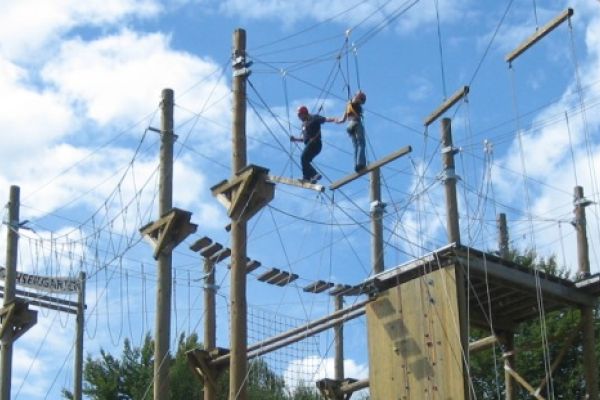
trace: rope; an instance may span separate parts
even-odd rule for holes
[[[442,41],[441,26],[440,22],[439,7],[438,0],[434,0],[435,9],[437,26],[438,50],[439,51],[440,63],[441,80],[443,91],[443,99],[446,100],[448,96],[447,95],[446,81],[445,77],[444,62]]]

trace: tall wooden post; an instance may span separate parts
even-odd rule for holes
[[[583,307],[581,310],[583,343],[584,373],[585,374],[587,394],[589,399],[598,400],[598,366],[595,349],[594,320],[594,309],[591,307]],[[575,226],[577,233],[578,267],[578,276],[582,279],[590,276],[589,252],[587,238],[586,218],[585,207],[592,204],[584,198],[582,186],[576,186],[574,190],[575,220]]]
[[[505,400],[516,400],[516,388],[514,379],[508,370],[515,370],[516,362],[514,348],[514,333],[510,331],[504,331],[499,335],[503,348],[503,358],[505,367]],[[507,259],[509,255],[509,241],[506,214],[500,212],[497,217],[498,241],[498,251],[501,258]]]
[[[246,286],[247,222],[242,219],[238,220],[232,219],[231,224],[231,244],[232,248],[231,265],[231,286],[230,290],[231,304],[231,330],[229,400],[246,400],[247,344],[247,317]],[[233,98],[232,169],[232,176],[247,165],[246,154],[246,80],[247,76],[246,67],[246,31],[238,28],[233,34],[233,80],[232,84]]]
[[[169,375],[170,355],[169,351],[171,316],[172,272],[172,251],[159,251],[157,264],[158,268],[157,296],[155,326],[154,371],[154,400],[163,400],[169,398]],[[159,180],[159,216],[163,216],[172,209],[173,173],[173,144],[174,140],[173,121],[174,93],[172,89],[163,89],[161,105],[161,127],[160,132],[161,138]]]
[[[204,346],[205,350],[210,351],[216,347],[216,326],[215,277],[215,263],[208,258],[204,258],[204,305],[205,309],[204,318]],[[205,379],[204,384],[204,400],[216,400],[216,389],[211,383],[209,379]]]
[[[382,221],[385,205],[381,201],[380,174],[380,169],[378,168],[371,171],[370,178],[371,221],[372,237],[372,257],[373,273],[376,274],[383,272],[384,268],[383,237],[383,226]]]
[[[343,331],[343,323],[341,322],[334,326],[335,357],[334,362],[334,379],[340,381],[344,379],[344,354]],[[335,309],[335,313],[343,309],[343,295],[335,295],[334,297]]]
[[[82,400],[83,360],[84,338],[84,320],[85,304],[86,282],[86,276],[85,272],[80,272],[79,277],[80,286],[78,294],[78,298],[76,320],[76,336],[74,370],[74,383],[73,400]]]
[[[453,146],[451,127],[451,120],[443,117],[441,126],[442,130],[442,152],[443,176],[445,191],[447,214],[447,227],[449,242],[460,243],[459,221],[456,191],[456,178],[454,158],[456,150]]]
[[[504,258],[504,259],[508,258],[509,254],[509,239],[507,226],[506,215],[505,213],[499,213],[497,219],[498,237],[499,249],[498,249],[500,257]]]
[[[458,210],[456,191],[456,186],[457,176],[455,172],[454,154],[458,151],[453,146],[451,127],[451,120],[448,118],[443,118],[441,122],[443,181],[445,188],[445,192],[447,215],[447,227],[449,242],[452,243],[460,244],[460,236]],[[460,332],[461,352],[463,359],[463,373],[464,393],[468,395],[468,399],[472,398],[468,377],[469,377],[469,354],[467,302],[466,283],[466,278],[463,267],[460,263],[456,263],[455,272],[458,310],[458,319]]]
[[[10,190],[8,209],[7,239],[6,258],[6,270],[3,306],[6,306],[15,301],[16,293],[16,272],[18,248],[19,213],[20,203],[20,187],[11,185]],[[2,340],[2,346],[0,360],[0,371],[1,379],[0,400],[10,400],[12,371],[13,340],[12,335],[8,334]]]

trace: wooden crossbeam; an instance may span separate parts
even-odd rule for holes
[[[287,178],[288,177],[281,177],[277,176],[269,175],[268,180],[271,182],[284,184],[312,190],[319,192],[323,192],[326,186],[319,184],[314,184],[303,180]]]
[[[321,280],[318,280],[303,288],[304,293],[305,292],[316,293],[320,293],[324,291],[329,289],[334,286],[334,283],[330,282],[326,282]]]
[[[561,24],[572,16],[574,12],[572,8],[569,8],[563,12],[537,31],[523,42],[514,50],[508,54],[505,58],[506,61],[510,63],[519,56],[553,30]]]
[[[372,163],[367,165],[364,169],[340,179],[340,180],[334,182],[328,187],[332,190],[338,189],[340,187],[376,169],[381,167],[386,164],[394,160],[411,152],[412,150],[411,146],[406,146],[395,152],[387,156]]]
[[[424,122],[424,126],[428,126],[432,123],[441,115],[451,107],[457,102],[464,97],[469,93],[469,86],[464,86],[459,89],[449,98],[443,103],[427,117],[425,118]]]

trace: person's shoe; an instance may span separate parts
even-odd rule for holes
[[[310,180],[311,183],[314,184],[318,182],[322,177],[321,175],[317,173],[317,174],[313,176]]]
[[[364,165],[356,165],[355,168],[355,172],[357,172],[357,173],[365,169],[366,166]]]

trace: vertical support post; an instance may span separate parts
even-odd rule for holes
[[[509,242],[508,231],[507,227],[506,214],[500,213],[497,218],[499,253],[500,257],[507,259],[509,255]]]
[[[514,370],[516,363],[514,349],[514,332],[506,331],[500,334],[500,337],[503,350],[503,355],[505,370],[505,400],[516,400],[516,387],[514,384],[514,379],[508,371],[510,370]],[[500,257],[506,259],[509,257],[509,243],[507,223],[505,213],[499,213],[497,217],[498,239],[498,249]]]
[[[8,209],[7,234],[6,263],[6,270],[3,306],[6,306],[14,302],[16,295],[16,272],[18,248],[19,213],[20,203],[20,187],[11,185],[10,190]],[[5,331],[7,337],[2,340],[2,346],[0,358],[0,372],[1,378],[0,400],[10,400],[12,373],[12,361],[13,347],[12,328]]]
[[[456,188],[456,178],[454,158],[456,151],[453,146],[451,127],[451,122],[450,118],[443,118],[441,122],[442,134],[442,159],[446,202],[447,214],[447,227],[449,243],[460,243],[460,237]]]
[[[231,244],[232,248],[231,265],[231,284],[230,288],[231,308],[231,330],[229,400],[247,400],[246,388],[247,356],[247,320],[246,281],[247,223],[242,220],[231,220]],[[246,67],[246,32],[242,29],[236,29],[233,35],[233,65],[234,69],[232,86],[233,96],[232,167],[232,176],[246,165],[246,75],[244,71]]]
[[[598,366],[595,349],[594,318],[593,314],[595,310],[591,307],[582,307],[581,312],[582,323],[584,367],[587,393],[587,398],[597,400],[599,395],[598,386]],[[589,277],[590,273],[589,256],[589,251],[587,237],[586,218],[585,207],[592,203],[585,200],[582,186],[576,186],[574,190],[575,218],[575,226],[577,233],[578,267],[578,276],[581,278]]]
[[[380,169],[377,168],[371,171],[370,178],[371,221],[372,237],[372,252],[373,274],[377,274],[384,271],[383,236],[383,228],[382,219],[385,206],[381,201]]]
[[[78,294],[77,312],[76,319],[76,336],[74,368],[74,383],[73,400],[82,400],[83,362],[84,334],[84,314],[85,310],[86,276],[85,272],[79,272],[79,278],[80,286]]]
[[[344,367],[343,363],[344,359],[343,327],[343,323],[339,322],[341,323],[334,325],[335,358],[334,361],[334,378],[339,381],[344,380]],[[343,309],[343,295],[335,295],[334,297],[335,309],[335,313]]]
[[[205,309],[204,316],[204,346],[205,350],[210,351],[216,347],[216,313],[215,290],[215,263],[206,258],[204,259],[204,272],[205,276],[204,281],[204,305]],[[210,380],[205,379],[204,384],[204,400],[216,400],[216,388],[211,384]]]
[[[509,372],[511,370],[515,370],[516,362],[514,350],[514,336],[513,332],[506,331],[501,333],[501,339],[503,347],[503,356],[505,369],[505,400],[516,400],[516,387],[514,379]]]
[[[441,122],[443,179],[445,190],[447,217],[447,227],[449,242],[459,244],[460,242],[460,236],[456,190],[456,184],[457,176],[455,172],[454,154],[457,152],[453,145],[450,118],[443,118]],[[463,377],[464,393],[468,395],[468,399],[472,399],[472,393],[469,383],[469,350],[467,304],[467,282],[463,267],[460,263],[455,263],[455,273],[457,296],[459,332],[461,345],[461,350],[463,365]]]
[[[172,251],[161,251],[158,255],[158,271],[157,294],[155,327],[154,372],[154,385],[153,392],[155,400],[169,399],[169,376],[170,356],[169,351],[171,316],[172,274]],[[159,181],[159,216],[163,215],[172,209],[173,174],[173,144],[174,140],[173,121],[174,93],[172,89],[163,89],[161,105],[161,135]]]

